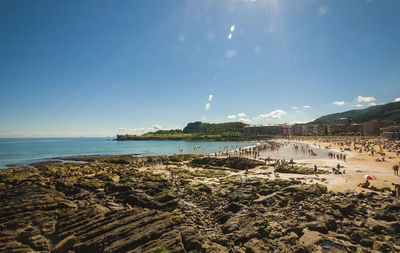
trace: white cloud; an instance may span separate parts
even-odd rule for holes
[[[298,110],[299,108],[296,106],[291,106],[293,107],[289,107],[294,110]]]
[[[160,130],[166,130],[177,129],[181,129],[183,128],[178,126],[176,127],[171,127],[165,128],[157,124],[154,124],[150,127],[132,128],[120,127],[117,132],[121,134],[134,134],[138,135],[143,134],[149,132],[154,132]]]
[[[251,123],[251,120],[246,118],[239,118],[239,121],[246,123]]]
[[[228,36],[229,41],[231,38],[232,40],[232,36],[231,32]]]
[[[151,126],[153,127],[152,128],[156,129],[157,130],[162,130],[163,129],[160,125],[156,124],[155,124]]]
[[[313,106],[307,105],[303,105],[304,108],[308,109],[312,107]]]
[[[238,113],[237,116],[239,117],[243,117],[241,118],[246,117],[246,114],[244,113]]]
[[[393,102],[400,102],[400,96],[399,98],[395,98]]]
[[[376,100],[376,98],[374,97],[368,97],[358,96],[357,98],[357,102],[364,103],[366,103],[371,102]]]
[[[328,7],[326,6],[321,6],[318,11],[318,15],[321,17],[322,17],[327,13],[328,9]]]
[[[212,93],[211,95],[210,93],[208,100],[210,103],[212,101],[213,97]]]
[[[288,113],[282,110],[278,109],[276,110],[275,110],[267,114],[261,114],[256,117],[257,120],[270,119],[280,119],[281,117],[282,116],[287,114]]]
[[[237,51],[235,50],[228,50],[225,52],[225,56],[228,58],[233,58],[237,56]]]
[[[293,121],[289,123],[291,124],[303,124],[308,123],[313,121],[315,120],[312,120],[308,121]]]
[[[373,102],[368,104],[370,106],[375,106],[377,104]]]
[[[338,105],[340,106],[345,104],[345,101],[334,101],[333,104]]]
[[[361,104],[357,104],[354,106],[359,107],[363,107],[365,105]]]
[[[210,103],[206,103],[205,108],[205,109],[207,112],[210,108],[211,104]]]
[[[233,24],[230,29],[231,33],[232,32],[235,30],[235,26]]]
[[[236,117],[236,115],[228,115],[227,118],[230,119],[235,119]]]

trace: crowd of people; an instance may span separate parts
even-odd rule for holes
[[[334,175],[342,174],[346,174],[343,163],[347,162],[348,156],[348,152],[366,153],[370,156],[376,156],[375,161],[390,161],[391,163],[400,157],[400,142],[368,137],[315,137],[311,138],[303,137],[293,137],[284,139],[263,141],[247,147],[232,147],[228,146],[221,152],[212,154],[207,156],[224,157],[242,157],[264,161],[266,165],[270,165],[270,161],[274,165],[280,166],[285,165],[294,166],[294,159],[312,159],[317,156],[320,159],[335,159],[340,161],[336,166],[331,168]],[[171,169],[169,178],[174,186],[179,187],[179,179]],[[393,165],[393,173],[398,181],[400,163]],[[394,194],[400,195],[400,185],[396,182],[392,184],[395,186]],[[314,167],[314,174],[318,175],[318,168],[316,164]],[[246,169],[246,175],[249,169]],[[368,180],[368,185],[371,183]]]

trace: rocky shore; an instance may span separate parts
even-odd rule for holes
[[[294,180],[253,178],[242,175],[231,176],[228,171],[250,170],[262,164],[245,158],[232,158],[218,159],[202,158],[192,155],[176,156],[169,159],[168,171],[160,163],[166,160],[163,156],[141,158],[126,155],[122,156],[101,156],[74,158],[74,162],[46,162],[35,164],[33,168],[8,169],[0,171],[0,252],[7,252],[190,252],[400,252],[400,200],[386,193],[366,192],[357,193],[353,192],[336,193],[328,192],[326,186],[318,184],[307,184]],[[168,176],[170,172],[180,179],[177,187]],[[149,170],[142,169],[154,167],[154,174]]]

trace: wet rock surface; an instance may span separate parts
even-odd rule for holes
[[[201,158],[196,158],[192,160],[191,159],[190,165],[196,167],[212,168],[216,168],[225,167],[238,170],[242,170],[254,168],[258,166],[266,165],[265,164],[265,163],[261,161],[254,160],[246,158],[233,157],[225,158],[220,158],[205,157]]]
[[[318,184],[306,185],[298,181],[276,180],[238,176],[227,176],[218,172],[181,174],[191,176],[178,189],[165,175],[139,170],[143,166],[151,166],[163,158],[130,158],[121,162],[122,157],[107,157],[85,157],[86,163],[41,163],[30,169],[13,169],[0,171],[0,252],[182,252],[400,252],[400,202],[397,198],[378,193],[332,193],[327,191],[326,187]],[[215,177],[211,184],[202,183],[204,177]],[[176,157],[176,161],[183,162],[185,158]]]

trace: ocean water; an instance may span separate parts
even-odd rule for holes
[[[157,155],[167,155],[187,153],[205,154],[225,151],[252,145],[250,142],[212,142],[188,141],[113,141],[109,138],[0,138],[0,168],[5,168],[10,164],[25,165],[34,162],[42,161],[49,158],[88,155],[123,154],[136,154],[140,156]]]
[[[273,148],[269,148],[264,151],[260,153],[260,158],[265,158],[269,157],[275,159],[284,159],[288,160],[292,159],[297,160],[329,159],[329,153],[340,154],[340,153],[334,151],[316,147],[310,145],[306,143],[293,141],[279,141],[280,145]],[[312,154],[306,150],[312,150],[314,154]]]

